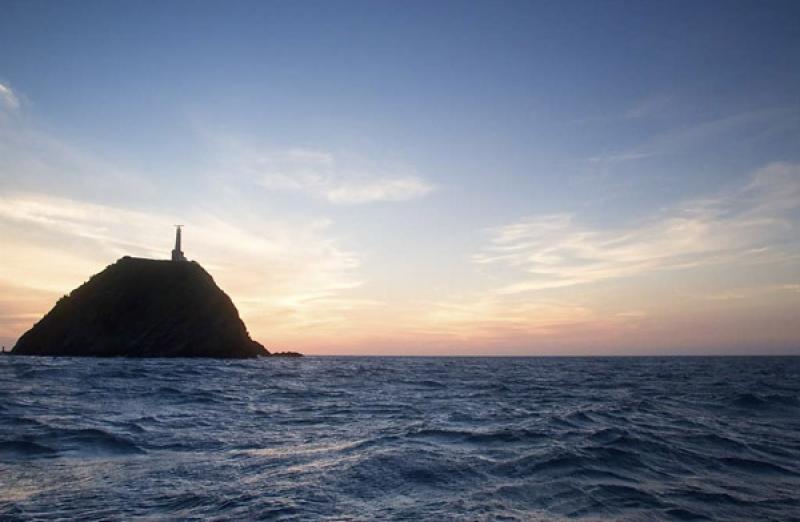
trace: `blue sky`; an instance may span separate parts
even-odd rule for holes
[[[682,351],[752,351],[760,339],[722,335],[749,310],[760,310],[753,332],[782,331],[768,347],[783,352],[800,346],[800,332],[785,315],[798,310],[797,206],[786,200],[800,182],[800,5],[789,2],[6,2],[0,18],[0,139],[0,190],[7,204],[6,243],[22,253],[50,245],[52,256],[65,256],[63,275],[42,265],[28,277],[51,285],[27,284],[24,267],[8,260],[1,338],[9,345],[59,292],[64,293],[122,253],[155,254],[174,219],[185,223],[188,255],[212,264],[259,337],[322,353],[461,353],[495,353],[574,353],[671,349],[652,340],[678,321],[675,310],[706,310],[710,317],[680,343]],[[212,222],[260,248],[230,245],[226,259],[214,236],[199,240],[192,256],[192,229],[216,230]],[[520,257],[489,255],[504,244]],[[675,232],[676,222],[691,223],[695,234]],[[698,295],[739,297],[695,302]],[[768,260],[751,256],[754,251],[771,253]],[[110,249],[108,235],[124,243]],[[471,325],[492,318],[477,331]]]

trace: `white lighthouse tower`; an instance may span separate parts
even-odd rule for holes
[[[183,225],[176,225],[176,231],[175,246],[172,252],[172,261],[186,261],[186,258],[184,254],[181,249],[181,230]]]

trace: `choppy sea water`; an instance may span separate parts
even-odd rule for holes
[[[96,359],[0,357],[0,520],[102,519],[449,520],[800,520],[800,358],[335,358],[265,359],[245,361]]]

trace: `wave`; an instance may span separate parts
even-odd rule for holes
[[[765,461],[749,459],[737,457],[724,457],[718,460],[724,465],[759,474],[764,473],[770,474],[774,473],[793,476],[800,476],[800,474],[783,467],[777,464]]]
[[[791,407],[796,407],[800,406],[800,402],[796,395],[771,394],[763,395],[758,395],[754,393],[742,393],[732,399],[731,404],[736,407],[750,409],[759,409],[784,406]]]
[[[714,520],[710,517],[684,508],[670,508],[665,510],[664,509],[664,514],[671,519],[685,521],[693,521]]]
[[[412,452],[395,450],[377,450],[368,452],[337,471],[337,483],[344,482],[356,487],[355,494],[367,499],[386,491],[409,492],[420,489],[446,489],[452,484],[463,484],[485,480],[485,475],[467,461],[446,454],[418,449]],[[366,483],[363,478],[368,478]]]
[[[407,433],[406,437],[417,439],[423,439],[435,442],[473,444],[482,445],[528,443],[532,443],[550,438],[546,434],[532,430],[517,428],[487,431],[446,429],[431,429],[413,430]]]
[[[99,456],[130,455],[145,454],[145,450],[128,438],[100,429],[89,428],[85,429],[53,429],[49,435],[40,438],[55,447],[61,448],[63,452],[88,456],[94,455]]]
[[[747,445],[737,440],[715,433],[702,433],[698,434],[683,435],[682,440],[702,449],[720,449],[728,451],[745,451],[749,449]]]
[[[39,457],[49,457],[58,455],[58,451],[54,449],[35,442],[24,440],[11,440],[9,441],[0,441],[0,458],[16,458]]]

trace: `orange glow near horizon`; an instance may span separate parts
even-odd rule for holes
[[[252,336],[273,351],[294,350],[313,355],[591,355],[745,353],[790,353],[800,338],[796,314],[800,300],[800,286],[774,283],[736,287],[730,282],[745,280],[755,266],[761,275],[767,267],[776,276],[793,269],[792,259],[756,253],[752,264],[715,259],[677,267],[641,267],[655,258],[634,252],[636,245],[624,246],[625,259],[597,261],[583,276],[589,280],[560,284],[566,278],[581,277],[581,271],[549,262],[550,268],[563,270],[534,290],[512,291],[505,280],[486,286],[486,254],[476,261],[472,290],[452,296],[432,295],[428,288],[394,297],[380,286],[380,281],[365,281],[358,276],[362,265],[355,255],[320,237],[328,224],[314,224],[288,232],[277,225],[268,240],[215,219],[208,218],[186,228],[184,245],[188,256],[198,260],[233,299]],[[8,347],[63,295],[123,254],[167,258],[172,239],[169,216],[157,216],[63,199],[22,195],[15,199],[5,199],[0,215],[7,248],[2,259],[0,339]],[[693,250],[680,236],[682,254]],[[149,240],[162,232],[157,243]],[[513,234],[525,235],[519,226]]]

